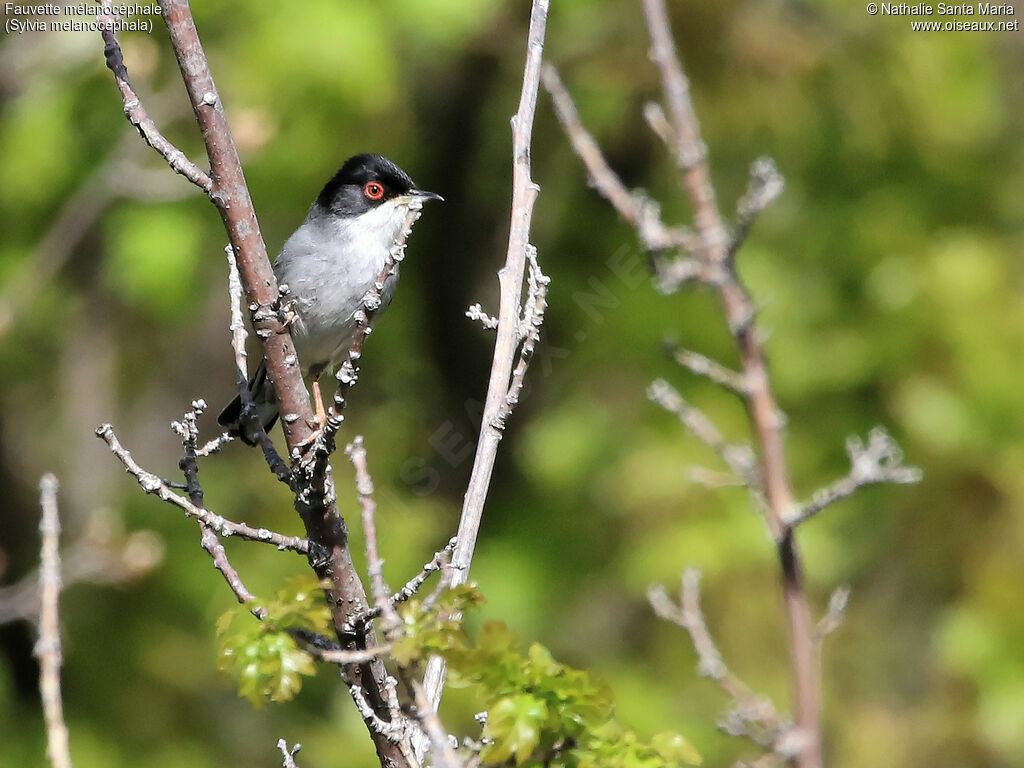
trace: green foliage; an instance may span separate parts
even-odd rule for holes
[[[314,659],[298,646],[288,630],[304,630],[323,634],[330,631],[331,615],[319,585],[311,577],[295,576],[278,592],[274,600],[240,605],[224,613],[218,621],[217,629],[220,646],[218,668],[236,681],[239,693],[258,707],[267,701],[279,702],[290,701],[302,688],[302,676],[312,676],[316,672]],[[259,608],[266,610],[266,617],[259,622],[250,611]]]
[[[670,768],[701,763],[701,756],[683,736],[673,733],[658,734],[648,744],[613,720],[614,702],[610,689],[591,674],[556,662],[546,647],[534,642],[525,654],[519,650],[517,638],[503,622],[487,621],[473,639],[451,615],[481,605],[482,599],[474,586],[466,585],[444,593],[427,611],[419,601],[412,601],[400,610],[406,636],[393,646],[399,663],[410,664],[432,654],[442,654],[448,663],[453,685],[475,687],[487,711],[482,758],[486,765],[561,766],[568,768]]]

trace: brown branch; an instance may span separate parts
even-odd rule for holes
[[[551,97],[557,117],[574,149],[583,162],[591,184],[615,209],[625,221],[635,227],[645,250],[654,251],[693,246],[693,234],[684,228],[669,228],[662,222],[659,205],[641,191],[628,189],[608,163],[596,141],[583,124],[576,107],[568,91],[563,84],[555,66],[548,64],[543,67],[543,84]]]
[[[282,413],[293,417],[281,420],[290,456],[297,460],[311,443],[315,422],[308,393],[299,369],[290,333],[278,314],[279,288],[270,263],[230,129],[187,0],[165,0],[159,5],[206,148],[213,180],[209,195],[221,216],[236,258],[245,296]],[[364,613],[368,609],[365,591],[351,559],[345,523],[339,515],[333,494],[333,486],[325,464],[325,479],[314,488],[310,483],[293,482],[296,510],[302,518],[310,544],[310,563],[320,579],[331,585],[325,589],[339,641],[351,649],[366,641],[364,637],[346,631],[348,617]],[[382,697],[384,665],[374,663],[345,668],[346,681],[352,685],[365,685],[373,708],[387,714]],[[371,732],[380,760],[398,766],[410,765],[407,758],[378,733]],[[168,493],[166,486],[148,481],[148,492]],[[106,424],[99,432],[113,434]]]
[[[794,683],[795,716],[801,748],[795,762],[802,768],[818,768],[822,765],[820,723],[821,692],[820,673],[814,626],[804,586],[801,563],[792,528],[786,522],[796,505],[789,481],[783,443],[782,425],[769,377],[763,350],[754,324],[755,308],[729,254],[729,238],[718,209],[705,148],[689,91],[689,85],[678,58],[663,0],[642,0],[652,43],[651,56],[661,72],[663,87],[675,139],[673,145],[676,160],[683,173],[683,183],[693,208],[695,229],[700,241],[698,257],[721,275],[717,282],[725,317],[736,342],[745,383],[748,387],[747,404],[749,416],[759,449],[760,484],[766,500],[764,507],[767,525],[776,544],[781,570],[783,596],[788,624]]]
[[[60,677],[60,670],[63,663],[59,622],[59,596],[61,588],[61,567],[59,551],[60,524],[57,505],[58,480],[53,474],[45,474],[40,484],[42,515],[40,525],[42,541],[39,581],[40,592],[39,637],[34,651],[40,662],[40,690],[47,730],[47,755],[54,768],[72,768],[68,740],[68,732],[64,719]]]
[[[518,347],[523,340],[520,335],[522,317],[520,307],[528,256],[531,219],[539,188],[531,179],[530,152],[549,4],[548,0],[533,0],[532,6],[522,87],[518,110],[511,120],[513,139],[513,182],[510,230],[505,264],[498,272],[500,295],[495,345],[477,449],[466,492],[451,564],[442,581],[447,587],[464,583],[468,576],[505,419],[510,411],[507,401]],[[424,681],[427,699],[436,710],[444,686],[445,666],[442,659],[435,657],[429,661]]]

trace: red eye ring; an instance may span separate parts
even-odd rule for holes
[[[364,188],[364,193],[366,197],[372,200],[379,200],[384,197],[385,191],[383,185],[374,181],[365,183]]]

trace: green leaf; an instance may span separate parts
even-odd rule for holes
[[[651,746],[666,762],[683,763],[690,765],[701,765],[702,757],[693,745],[681,734],[668,732],[664,732],[655,735],[652,739]]]
[[[547,706],[542,700],[529,694],[520,694],[500,699],[489,711],[487,724],[484,730],[484,736],[494,741],[484,753],[484,761],[502,763],[512,758],[517,766],[526,761],[540,741],[541,727],[548,714]]]

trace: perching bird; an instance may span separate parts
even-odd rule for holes
[[[416,189],[410,177],[392,161],[379,155],[361,154],[350,158],[324,187],[301,226],[287,240],[273,267],[278,283],[288,287],[294,315],[289,327],[303,373],[312,379],[318,416],[323,423],[324,412],[317,379],[326,371],[333,371],[344,360],[357,330],[355,314],[379,276],[407,218],[410,206],[431,199],[443,200],[440,195]],[[269,431],[279,415],[278,404],[263,361],[248,384],[263,427]],[[240,428],[241,399],[238,395],[218,416],[219,423],[250,445],[255,437]],[[389,304],[398,280],[397,264],[393,275],[387,279],[382,289],[380,311]]]

